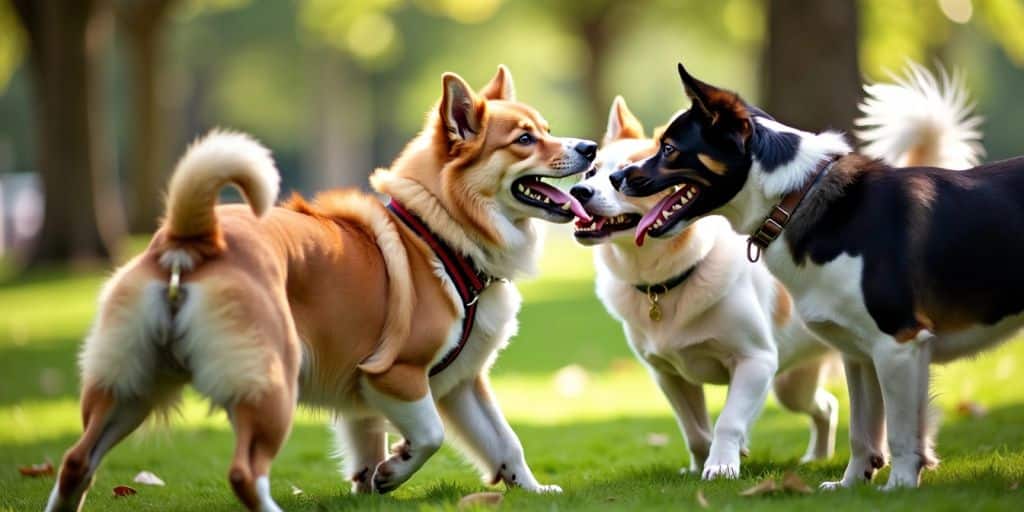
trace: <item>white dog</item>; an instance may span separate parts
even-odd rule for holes
[[[750,428],[759,413],[774,379],[775,394],[785,408],[807,414],[811,420],[811,438],[803,461],[830,458],[834,449],[838,407],[836,398],[820,387],[825,374],[827,347],[810,332],[793,309],[790,296],[762,265],[749,263],[743,255],[746,240],[732,231],[724,219],[714,216],[699,221],[675,238],[653,241],[642,247],[634,245],[632,233],[641,217],[659,198],[631,198],[614,191],[608,176],[626,163],[651,155],[657,148],[655,140],[644,138],[642,127],[619,97],[613,103],[604,144],[599,153],[600,165],[570,191],[594,218],[577,224],[576,239],[586,245],[596,244],[597,293],[609,312],[623,323],[629,345],[649,371],[673,407],[691,454],[689,470],[707,479],[739,477],[741,453],[745,451]],[[728,399],[712,431],[702,388],[703,384],[729,384]]]

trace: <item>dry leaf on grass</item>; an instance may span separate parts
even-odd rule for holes
[[[458,510],[462,510],[477,506],[497,506],[503,501],[503,494],[499,492],[480,492],[467,495],[460,499],[457,505]]]
[[[646,443],[650,446],[658,447],[662,447],[668,445],[669,441],[669,437],[665,434],[659,433],[648,433],[646,436]]]
[[[133,481],[140,484],[156,486],[165,486],[165,482],[153,473],[148,471],[141,471],[134,477]]]
[[[792,472],[787,472],[784,476],[782,482],[782,488],[785,490],[805,494],[812,494],[813,490],[796,474]]]
[[[304,491],[293,484],[292,486],[291,484],[291,491],[293,496],[298,496],[304,494]]]
[[[50,461],[39,464],[34,464],[30,466],[23,466],[18,468],[19,473],[24,476],[33,477],[50,476],[54,474],[54,467]]]
[[[127,486],[121,485],[113,488],[113,497],[122,497],[131,496],[137,494],[137,492],[134,488]]]
[[[772,493],[780,489],[774,479],[766,479],[756,485],[738,493],[741,496],[753,496]]]
[[[703,493],[702,489],[699,488],[696,493],[696,500],[698,504],[702,508],[707,509],[709,506],[709,504]]]
[[[967,417],[978,418],[986,416],[988,413],[987,407],[978,402],[970,400],[965,400],[956,405],[956,411],[960,416]]]

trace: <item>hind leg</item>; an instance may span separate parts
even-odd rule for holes
[[[387,437],[383,418],[375,416],[361,418],[349,419],[338,417],[333,423],[338,449],[342,453],[344,464],[343,474],[352,482],[352,493],[369,493],[373,491],[371,478],[375,469],[387,456]]]
[[[776,376],[774,383],[774,391],[780,403],[788,410],[807,414],[811,421],[810,438],[806,453],[801,459],[801,463],[831,458],[834,453],[836,433],[838,421],[838,399],[821,387],[824,379],[826,367],[824,359],[819,360],[793,368]]]
[[[75,445],[67,451],[63,459],[57,481],[51,493],[45,510],[49,512],[58,511],[75,511],[79,510],[92,483],[94,475],[103,458],[115,445],[140,426],[150,413],[153,407],[151,402],[137,398],[116,397],[112,391],[93,386],[88,386],[83,390],[81,404],[84,429],[83,435]]]
[[[229,472],[229,481],[238,498],[251,510],[274,512],[281,510],[271,497],[269,477],[272,461],[287,438],[290,431],[295,404],[295,392],[287,386],[276,386],[267,390],[257,399],[241,401],[229,410],[229,415],[236,434],[236,449]]]

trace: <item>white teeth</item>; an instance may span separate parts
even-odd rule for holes
[[[688,199],[692,199],[693,198],[695,193],[693,189],[691,189],[686,192],[686,196]]]
[[[661,227],[662,223],[663,223],[662,220],[658,220],[654,225],[655,228]]]
[[[679,200],[679,204],[684,204],[688,203],[689,200],[686,198],[682,198],[682,196]]]
[[[680,203],[677,203],[676,205],[672,207],[672,211],[676,211],[682,208],[684,206]]]
[[[662,214],[662,218],[666,219],[671,215],[671,211],[665,210]]]
[[[526,191],[526,187],[524,185],[520,184],[519,183],[518,189],[520,192],[524,192]]]
[[[567,211],[571,209],[571,203],[569,202],[565,202],[561,207],[562,210],[566,210]]]

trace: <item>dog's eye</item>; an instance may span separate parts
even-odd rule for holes
[[[522,133],[516,141],[517,144],[524,145],[530,145],[537,141],[534,136],[529,133]]]
[[[667,157],[674,153],[677,149],[675,147],[669,144],[664,144],[663,142],[662,155],[666,157]]]

